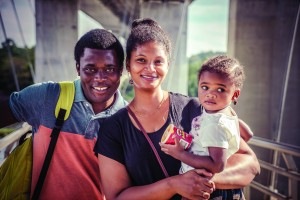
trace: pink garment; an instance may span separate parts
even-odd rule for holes
[[[40,198],[44,200],[75,199],[85,200],[98,199],[103,199],[100,188],[100,177],[99,173],[98,160],[93,151],[96,139],[85,139],[83,135],[75,134],[67,132],[60,132],[60,133],[52,159],[49,168],[41,193]],[[52,130],[44,126],[40,126],[38,132],[34,135],[33,146],[33,166],[31,190],[31,195],[32,195],[47,151],[50,140],[50,135]]]

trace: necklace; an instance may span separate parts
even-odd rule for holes
[[[165,108],[167,107],[163,106],[165,102],[168,97],[168,95],[165,95],[165,92],[163,92],[163,96],[162,99],[156,107],[150,112],[146,111],[142,112],[137,111],[134,100],[133,101],[131,104],[131,105],[136,116],[142,120],[141,123],[144,121],[145,128],[147,128],[147,127],[146,123],[149,126],[149,124],[153,123],[153,125],[151,125],[148,128],[149,131],[147,132],[156,132],[160,127],[161,129],[161,122],[165,123],[168,118],[168,115],[169,107]],[[167,115],[167,116],[164,115],[168,114]]]
[[[160,110],[160,109],[165,101],[165,94],[163,91],[163,95],[162,99],[156,108],[157,109],[152,112],[150,113],[154,114],[152,113],[157,111],[156,110]],[[137,110],[134,104],[135,104],[135,103],[134,99],[133,102],[131,104],[134,109],[135,112],[139,115],[144,115],[147,113],[142,113],[138,111]]]
[[[163,97],[161,101],[157,107],[156,109],[159,110],[160,109],[162,105],[165,100],[165,95],[163,91]]]
[[[160,111],[166,100],[168,96],[164,94],[166,93],[164,92],[163,91],[163,96],[161,100],[157,106],[151,111],[153,112],[143,111],[137,111],[139,110],[135,107],[135,103],[134,99],[131,103],[132,108],[136,115],[142,118],[145,118],[147,116],[153,116],[153,114],[157,113],[155,112],[160,112]],[[164,116],[163,119],[165,122],[165,117]],[[163,116],[165,115],[166,112],[163,112],[164,114]],[[168,108],[167,111],[169,110]]]

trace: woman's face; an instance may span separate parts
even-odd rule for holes
[[[131,52],[131,56],[130,60],[126,62],[127,69],[130,73],[136,89],[140,88],[145,89],[150,89],[148,90],[154,89],[160,86],[166,75],[168,71],[169,67],[169,63],[167,54],[164,46],[158,43],[153,42],[149,42],[142,45],[137,46],[137,48]]]

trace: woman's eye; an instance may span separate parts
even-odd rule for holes
[[[158,65],[162,65],[164,63],[162,62],[164,61],[158,60],[154,62]]]
[[[145,63],[147,61],[143,58],[139,58],[138,60],[137,58],[137,62],[141,63]]]

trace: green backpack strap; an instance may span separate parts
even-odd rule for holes
[[[62,81],[64,82],[59,82],[60,88],[60,93],[59,98],[56,105],[55,112],[55,116],[57,119],[60,108],[62,108],[66,110],[66,113],[64,119],[65,121],[69,116],[74,99],[75,89],[74,83],[70,81]]]
[[[59,82],[60,88],[60,93],[55,110],[55,113],[56,121],[50,136],[51,138],[50,142],[41,171],[32,196],[32,199],[39,199],[40,194],[43,186],[52,157],[60,132],[65,120],[67,119],[70,113],[73,102],[74,101],[75,87],[73,82]]]

